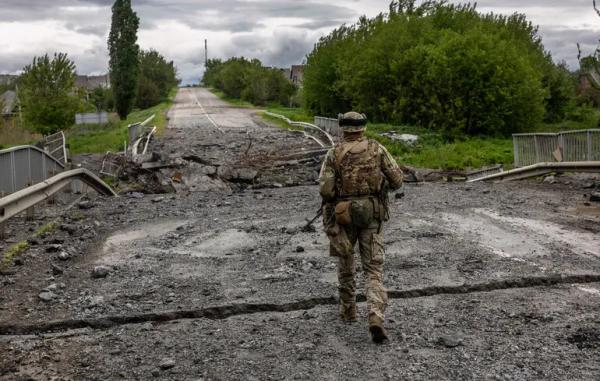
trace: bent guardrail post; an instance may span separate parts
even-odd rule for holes
[[[105,183],[99,178],[87,169],[80,168],[74,170],[63,172],[49,179],[9,195],[0,199],[0,225],[10,218],[28,209],[45,200],[52,195],[58,192],[63,188],[75,180],[79,180],[85,183],[101,194],[107,196],[117,196],[117,194]]]
[[[553,172],[581,172],[600,173],[600,161],[586,161],[584,162],[550,162],[540,163],[503,172],[467,181],[467,182],[486,181],[494,180],[495,181],[512,181],[539,176]]]
[[[322,147],[329,147],[334,145],[334,141],[332,137],[329,133],[318,127],[312,124],[304,122],[295,122],[284,116],[266,111],[265,114],[269,116],[281,119],[288,124],[295,127],[300,127],[303,129],[306,136],[314,140]],[[325,142],[312,135],[307,132],[307,128],[308,129],[315,131],[325,138]]]

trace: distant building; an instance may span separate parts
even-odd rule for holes
[[[0,85],[6,85],[10,84],[15,81],[18,77],[17,75],[5,74],[0,74]]]
[[[104,88],[106,89],[110,88],[110,78],[108,74],[97,76],[78,75],[75,82],[76,87],[84,89],[87,91],[91,91],[97,88]]]
[[[297,86],[302,86],[304,73],[305,65],[292,65],[289,78],[292,83]]]
[[[9,90],[1,94],[0,96],[1,114],[4,118],[8,118],[12,117],[15,112],[18,103],[17,92]]]

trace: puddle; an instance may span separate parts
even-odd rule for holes
[[[170,232],[176,231],[176,229],[189,223],[187,220],[178,220],[176,221],[169,221],[141,226],[136,229],[118,232],[116,232],[106,239],[102,247],[102,257],[99,261],[106,262],[114,262],[125,259],[123,255],[129,245],[133,245],[137,241],[141,241],[146,239],[159,237]]]
[[[495,254],[504,258],[529,258],[539,256],[545,253],[545,248],[534,239],[530,232],[516,229],[510,226],[499,224],[498,221],[485,214],[479,213],[476,211],[468,215],[447,214],[447,213],[442,214],[442,219],[449,225],[450,231],[456,235],[468,237],[476,242],[480,245],[490,250]]]
[[[256,245],[256,241],[253,236],[243,231],[235,229],[230,229],[205,239],[206,235],[203,235],[188,242],[198,241],[199,243],[187,248],[187,253],[194,257],[199,257],[203,258],[210,257],[230,257],[239,254],[240,250],[252,248]]]
[[[569,230],[562,226],[547,221],[512,217],[502,216],[494,212],[483,209],[473,209],[468,215],[442,214],[442,218],[447,224],[453,233],[470,237],[482,246],[487,248],[499,256],[529,263],[526,259],[538,257],[546,254],[548,250],[547,245],[552,244],[559,244],[567,247],[576,254],[600,256],[600,237],[593,234]]]
[[[560,225],[552,223],[547,221],[501,216],[493,212],[485,210],[479,210],[478,212],[482,213],[496,220],[504,222],[517,227],[532,231],[540,236],[544,236],[550,241],[561,242],[569,246],[574,253],[581,254],[590,254],[596,256],[600,256],[600,237],[594,234],[569,230]]]

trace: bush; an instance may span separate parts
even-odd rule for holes
[[[263,67],[260,61],[256,59],[248,60],[244,58],[238,58],[234,57],[226,61],[216,60],[209,60],[203,80],[204,84],[220,90],[228,97],[240,99],[250,102],[257,105],[264,105],[270,102],[275,102],[283,104],[288,104],[296,91],[295,86],[288,81],[279,69]]]
[[[34,58],[32,64],[25,67],[19,82],[20,96],[23,108],[23,114],[26,125],[35,131],[45,135],[53,133],[71,126],[74,122],[75,114],[81,106],[80,98],[73,91],[75,80],[75,65],[64,53],[54,54],[53,60],[47,55]]]
[[[154,50],[141,51],[139,55],[139,77],[136,101],[136,106],[141,109],[152,107],[160,103],[168,98],[170,90],[179,84],[179,79],[177,79],[177,72],[175,67],[173,61],[168,62],[161,54]]]
[[[354,26],[342,26],[320,40],[309,55],[304,77],[304,98],[306,106],[316,114],[331,116],[353,109],[366,113],[371,121],[398,124],[414,124],[442,132],[447,136],[474,135],[503,135],[526,130],[542,122],[544,118],[548,120],[564,117],[573,98],[574,84],[563,68],[557,68],[545,51],[535,28],[521,15],[504,16],[478,13],[474,5],[454,5],[439,1],[428,1],[417,7],[414,0],[401,0],[390,3],[390,12],[371,19],[363,17]]]

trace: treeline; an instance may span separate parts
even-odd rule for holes
[[[573,108],[575,93],[575,77],[562,65],[555,65],[543,46],[536,28],[522,15],[503,16],[477,13],[475,5],[454,5],[441,1],[426,1],[420,6],[415,6],[416,0],[400,0],[390,3],[389,12],[370,19],[362,17],[356,25],[342,26],[320,40],[308,56],[303,85],[305,106],[314,113],[333,116],[346,110],[355,109],[366,113],[371,121],[417,125],[440,131],[449,136],[468,135],[502,135],[527,130],[543,121],[559,121]]]
[[[87,91],[82,88],[77,88],[75,83],[77,75],[75,63],[64,53],[58,53],[51,57],[47,55],[34,58],[32,64],[26,66],[17,81],[22,108],[24,121],[27,127],[42,134],[47,134],[70,127],[74,122],[76,112],[108,111],[116,111],[116,104],[113,89],[100,87]],[[140,52],[138,60],[139,75],[134,106],[143,109],[152,107],[167,99],[170,91],[179,84],[176,69],[172,61],[167,61],[164,57],[154,50]]]
[[[241,99],[257,105],[264,105],[270,102],[277,102],[283,104],[288,104],[296,91],[295,86],[287,80],[281,70],[274,68],[270,68],[264,67],[258,59],[247,60],[243,57],[239,58],[235,57],[224,61],[217,59],[208,60],[203,79],[203,83],[208,86],[221,90],[226,96]]]

